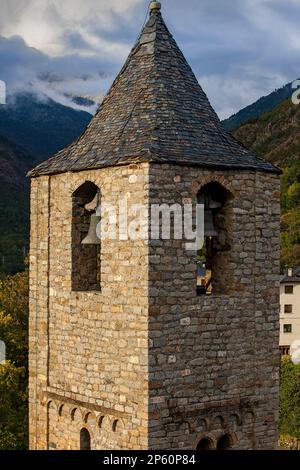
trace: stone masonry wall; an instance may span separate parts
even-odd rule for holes
[[[201,437],[208,437],[215,448],[219,436],[227,433],[234,449],[273,449],[277,444],[279,354],[278,350],[279,216],[279,179],[276,175],[251,172],[213,171],[181,166],[139,164],[135,165],[36,178],[32,180],[31,205],[30,304],[30,449],[78,449],[81,428],[90,430],[92,449],[195,449]],[[227,291],[209,296],[196,297],[196,253],[186,252],[185,240],[121,240],[104,240],[101,245],[101,291],[72,292],[71,277],[72,270],[71,241],[72,215],[72,193],[86,181],[91,181],[100,188],[103,202],[117,205],[120,197],[127,195],[128,204],[139,203],[178,204],[194,202],[200,187],[212,181],[220,182],[232,195],[228,208],[231,221],[231,250],[226,270]]]
[[[118,206],[119,197],[127,196],[129,203],[148,203],[148,164],[111,168],[88,172],[72,173],[32,179],[31,212],[30,297],[30,449],[58,448],[79,448],[79,435],[81,427],[91,427],[92,448],[115,448],[138,449],[147,448],[148,366],[148,349],[147,345],[148,325],[148,250],[146,240],[134,241],[104,240],[101,246],[101,292],[71,292],[71,263],[72,193],[86,181],[91,181],[100,188],[103,202]],[[64,404],[62,416],[53,412]],[[73,420],[71,414],[74,408],[78,409]]]
[[[149,449],[194,449],[201,437],[208,437],[215,447],[218,437],[228,433],[233,449],[274,449],[277,444],[278,410],[278,382],[279,360],[278,344],[279,226],[279,178],[275,175],[251,172],[211,171],[196,168],[169,166],[152,165],[150,171],[150,203],[167,204],[194,202],[200,188],[211,181],[218,182],[231,192],[231,240],[232,244],[228,265],[223,268],[226,275],[227,291],[223,293],[196,297],[196,253],[187,252],[184,241],[176,240],[151,241],[149,263],[149,341]]]

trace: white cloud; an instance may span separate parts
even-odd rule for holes
[[[300,6],[299,0],[220,0],[189,0],[185,2],[178,0],[163,0],[163,16],[220,116],[225,117],[277,87],[300,76],[299,66],[300,32],[299,28]],[[88,95],[103,95],[124,61],[138,34],[145,17],[148,1],[142,0],[35,0],[1,0],[0,35],[10,39],[5,44],[0,42],[0,79],[8,76],[11,83],[20,83],[23,78],[41,88],[47,88],[47,83],[38,81],[37,75],[50,73],[60,79],[51,82],[51,93],[58,97],[66,91]],[[17,35],[23,38],[27,45],[15,42]],[[11,47],[10,54],[7,47]]]
[[[7,21],[2,21],[0,33],[5,36],[20,35],[30,47],[34,47],[50,55],[61,55],[73,53],[75,50],[66,50],[61,40],[65,30],[76,31],[85,39],[92,50],[97,49],[100,54],[113,53],[122,57],[126,49],[122,43],[117,41],[113,44],[105,40],[105,33],[118,30],[120,26],[118,19],[122,18],[125,27],[129,25],[134,16],[135,7],[143,5],[143,0],[63,0],[30,0],[26,1],[12,0],[3,0],[4,4],[1,13],[3,18],[7,13]],[[97,24],[99,36],[95,34],[95,28],[90,27]]]
[[[220,119],[224,119],[228,117],[267,94],[282,86],[282,85],[288,81],[280,76],[264,77],[260,76],[261,80],[257,80],[257,77],[254,78],[244,73],[240,79],[238,74],[231,76],[223,77],[213,76],[203,76],[198,79],[207,94],[213,107],[218,113]]]

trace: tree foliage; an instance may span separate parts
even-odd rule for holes
[[[25,271],[0,282],[0,339],[4,341],[6,345],[7,361],[0,366],[0,450],[15,450],[26,449],[28,445],[28,429],[27,418],[28,414],[27,403],[28,396],[27,389],[28,363],[28,271]]]
[[[300,364],[293,364],[289,357],[284,357],[281,364],[280,387],[280,431],[282,435],[288,435],[295,438],[300,442]]]
[[[27,448],[27,389],[24,385],[26,380],[26,372],[25,367],[17,367],[7,360],[6,364],[0,365],[0,420],[1,424],[0,429],[0,450],[23,450]]]
[[[282,210],[281,223],[281,262],[282,266],[296,267],[300,265],[300,162],[296,161],[284,169],[281,179],[281,206]]]

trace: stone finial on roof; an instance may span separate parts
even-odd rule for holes
[[[156,10],[160,11],[158,10],[161,10],[161,3],[156,1],[152,1],[149,6],[150,11]]]

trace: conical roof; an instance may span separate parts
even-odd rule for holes
[[[32,170],[30,176],[85,170],[145,161],[217,168],[246,169],[279,172],[279,169],[259,158],[242,146],[224,129],[190,67],[168,29],[161,15],[159,3],[154,3],[154,8],[150,12],[150,16],[126,62],[96,114],[78,140]]]

